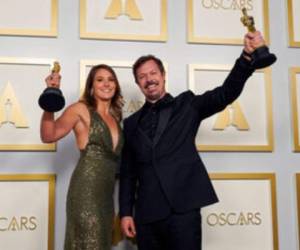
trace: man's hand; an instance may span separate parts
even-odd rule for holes
[[[135,225],[133,218],[134,217],[128,216],[126,216],[121,218],[121,228],[123,232],[126,236],[131,238],[135,237],[136,234]]]
[[[262,36],[262,34],[258,31],[254,31],[256,32],[249,32],[245,35],[244,40],[244,51],[249,54],[250,54],[256,49],[260,47],[265,45],[265,41]]]

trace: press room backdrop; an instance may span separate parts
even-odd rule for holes
[[[73,0],[23,1],[1,0],[0,5],[0,191],[1,202],[0,213],[0,248],[5,250],[18,249],[16,239],[23,241],[36,237],[40,239],[39,243],[27,249],[63,249],[66,194],[70,177],[79,156],[72,133],[56,144],[44,145],[39,141],[39,124],[41,112],[37,105],[37,98],[45,86],[44,79],[49,72],[54,60],[58,60],[62,67],[62,89],[68,105],[78,100],[87,73],[93,64],[104,62],[114,66],[123,85],[123,91],[127,101],[124,112],[126,116],[142,105],[143,99],[138,93],[131,74],[131,63],[143,54],[154,54],[162,59],[167,69],[167,89],[174,96],[189,89],[199,93],[222,83],[232,65],[242,50],[242,35],[246,30],[240,22],[240,6],[244,4],[256,21],[256,27],[260,29],[268,42],[271,51],[277,55],[278,61],[271,68],[256,72],[248,82],[241,97],[224,112],[205,121],[196,142],[222,202],[216,206],[203,210],[205,249],[221,249],[219,244],[227,249],[246,249],[273,250],[299,250],[297,195],[297,174],[300,170],[298,123],[300,48],[300,0],[226,0],[167,0],[155,1]],[[132,242],[119,242],[117,236],[115,249],[132,249]],[[242,231],[243,235],[235,236]]]

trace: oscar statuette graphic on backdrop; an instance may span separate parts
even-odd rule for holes
[[[267,46],[263,45],[250,54],[249,54],[244,51],[244,53],[252,59],[251,62],[252,66],[256,69],[259,69],[267,67],[274,63],[277,59],[275,55],[269,52],[269,48]],[[255,32],[256,30],[254,24],[254,19],[252,16],[248,16],[246,7],[245,9],[244,7],[242,10],[243,15],[240,20],[247,28],[249,32]]]
[[[116,19],[120,16],[123,15],[127,15],[130,19],[135,20],[142,20],[143,18],[141,13],[137,5],[136,0],[112,0],[108,9],[105,15],[105,18],[108,19]]]
[[[12,84],[8,81],[6,85],[4,88],[3,92],[0,92],[0,126],[5,125],[12,124],[16,128],[29,128],[28,118],[27,118],[25,113],[24,113],[16,94]]]
[[[62,109],[65,105],[65,100],[61,90],[59,88],[51,87],[47,87],[43,92],[39,98],[38,102],[40,107],[44,110],[50,112],[56,112]],[[56,61],[53,66],[52,73],[59,73],[61,68],[58,62]]]

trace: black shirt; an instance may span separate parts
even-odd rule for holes
[[[167,106],[173,99],[171,95],[167,93],[164,97],[157,101],[157,102],[153,103],[146,101],[142,109],[142,113],[139,122],[139,126],[148,137],[152,140],[154,139],[155,134],[157,127],[159,119],[160,111],[161,111],[163,107]]]

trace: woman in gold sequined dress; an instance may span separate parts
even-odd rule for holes
[[[76,139],[77,146],[80,151],[80,158],[71,178],[67,198],[67,220],[64,250],[111,250],[112,225],[113,219],[113,193],[115,181],[115,175],[123,143],[122,131],[120,127],[122,102],[120,87],[115,73],[111,67],[102,64],[93,67],[88,76],[85,89],[82,100],[79,101],[69,106],[58,119],[54,120],[54,114],[46,111],[43,113],[41,121],[41,137],[43,142],[50,143],[55,142],[62,138],[73,129]],[[47,87],[59,87],[60,83],[60,75],[57,73],[53,73],[46,78]]]

